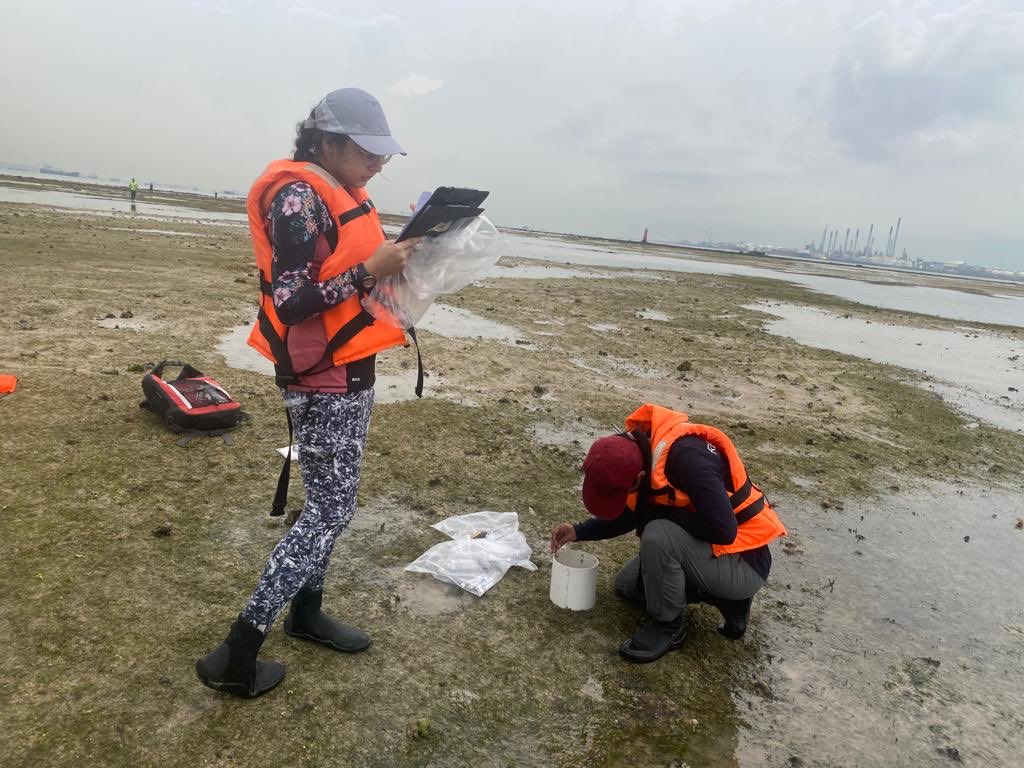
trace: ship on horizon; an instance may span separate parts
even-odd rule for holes
[[[43,165],[39,170],[39,172],[53,175],[59,175],[73,177],[78,177],[81,173],[78,171],[68,171],[47,165]]]

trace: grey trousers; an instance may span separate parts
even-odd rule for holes
[[[626,563],[615,578],[615,589],[620,596],[632,602],[646,605],[647,614],[660,621],[673,621],[683,612],[687,603],[687,586],[710,596],[737,600],[752,597],[766,582],[751,566],[736,554],[713,557],[711,544],[695,538],[673,522],[666,520],[653,520],[645,526],[640,541],[640,554]]]

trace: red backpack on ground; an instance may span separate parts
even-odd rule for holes
[[[185,362],[168,360],[160,362],[142,379],[142,388],[146,398],[139,406],[152,411],[161,416],[166,426],[174,432],[192,433],[189,438],[202,434],[210,436],[223,435],[249,418],[238,401],[234,400],[220,384]],[[176,379],[166,380],[162,377],[165,366],[180,367],[180,371]],[[230,442],[225,435],[225,442]]]

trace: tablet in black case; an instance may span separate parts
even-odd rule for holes
[[[479,204],[489,195],[487,191],[450,187],[438,187],[428,200],[412,217],[405,225],[396,240],[400,241],[413,237],[432,236],[443,233],[451,223],[461,219],[475,217],[483,211]]]

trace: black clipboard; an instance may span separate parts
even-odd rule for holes
[[[484,210],[479,206],[488,195],[488,191],[451,187],[438,187],[423,206],[419,208],[405,225],[395,242],[415,237],[432,236],[445,232],[450,224],[461,219],[475,217]]]

